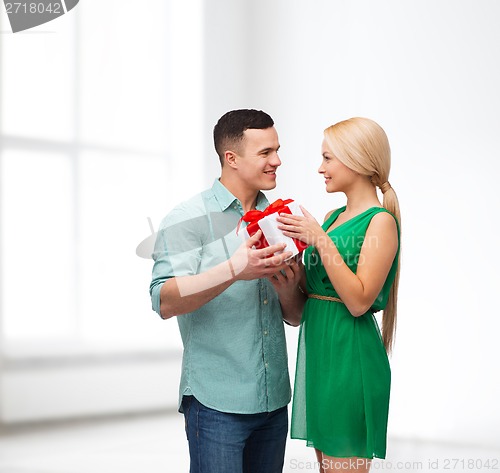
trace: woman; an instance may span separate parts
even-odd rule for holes
[[[396,324],[396,311],[399,265],[400,214],[396,195],[388,181],[390,166],[390,148],[385,132],[375,121],[364,118],[352,118],[325,129],[322,150],[323,160],[318,172],[324,176],[327,193],[344,192],[347,198],[346,206],[328,213],[321,227],[304,208],[304,217],[282,214],[278,220],[285,235],[298,239],[310,245],[304,254],[305,282],[300,287],[307,296],[301,323],[292,415],[291,437],[302,439],[315,448],[321,471],[369,471],[371,458],[385,458],[390,385],[390,368],[387,355],[391,350]],[[278,292],[290,292],[290,281],[281,273],[273,281]],[[297,301],[299,292],[295,270],[287,273],[295,282],[295,293],[291,298]],[[381,335],[373,313],[383,309]],[[383,194],[383,205],[378,199],[377,186]]]

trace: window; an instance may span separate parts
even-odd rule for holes
[[[2,34],[0,54],[0,262],[0,318],[3,341],[8,346],[68,345],[81,344],[130,347],[181,347],[175,320],[160,322],[152,311],[148,292],[152,261],[139,258],[135,253],[136,246],[151,233],[148,216],[156,227],[175,202],[190,194],[181,176],[174,174],[185,139],[198,143],[202,113],[201,39],[202,1],[183,6],[182,1],[150,0],[146,6],[129,0],[98,2],[82,2],[70,12],[51,22],[24,33]],[[201,162],[202,152],[190,143],[190,165],[193,170]],[[202,177],[191,176],[189,184],[198,190]],[[8,31],[6,14],[1,12],[1,31]]]

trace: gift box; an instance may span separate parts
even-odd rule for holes
[[[247,226],[242,231],[244,238],[247,239],[256,233],[259,229],[262,230],[262,236],[256,244],[255,248],[264,248],[268,246],[282,243],[287,244],[283,251],[291,251],[294,256],[303,251],[308,245],[296,239],[285,236],[278,228],[279,223],[275,219],[282,213],[304,216],[298,204],[291,199],[282,200],[278,199],[262,211],[256,210],[252,210],[246,213],[241,220],[247,222]]]

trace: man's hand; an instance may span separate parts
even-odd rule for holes
[[[253,249],[253,246],[257,244],[262,234],[261,229],[242,244],[229,260],[229,264],[236,280],[251,280],[270,276],[284,269],[288,266],[286,260],[292,257],[292,252],[282,252],[286,246],[284,243],[270,246],[262,249]],[[276,255],[277,251],[282,253]]]
[[[278,295],[282,310],[283,318],[287,323],[293,326],[298,326],[301,321],[303,308],[307,297],[301,289],[301,287],[305,287],[305,276],[304,267],[301,261],[297,257],[289,260],[287,266],[281,271],[276,273],[269,278]]]
[[[289,260],[287,264],[283,270],[276,273],[268,278],[273,285],[280,299],[279,301],[293,298],[298,290],[304,268],[303,263],[297,262],[294,258]]]

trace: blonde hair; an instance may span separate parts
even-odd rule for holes
[[[373,184],[381,189],[383,196],[383,207],[395,216],[401,233],[401,215],[397,196],[394,190],[388,182],[391,162],[391,152],[387,136],[383,129],[371,119],[355,117],[338,123],[327,128],[324,132],[325,140],[332,154],[350,169],[362,175],[369,176]],[[383,312],[382,325],[382,335],[383,343],[387,352],[391,352],[395,336],[397,317],[397,298],[399,282],[400,264],[400,258],[398,253],[397,268],[395,278],[390,291],[387,304]]]

